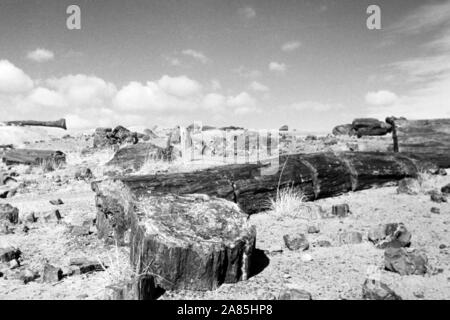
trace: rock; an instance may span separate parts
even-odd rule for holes
[[[18,208],[14,207],[9,204],[0,204],[0,220],[4,220],[8,221],[13,224],[17,224],[19,221],[19,212]]]
[[[78,180],[88,181],[95,178],[92,172],[89,168],[85,167],[81,167],[83,168],[78,168],[75,173],[75,179]]]
[[[53,211],[53,215],[55,216],[58,221],[59,221],[63,218],[62,217],[58,209],[57,209]]]
[[[444,169],[443,168],[439,168],[437,174],[441,176],[447,176],[447,171]]]
[[[445,194],[450,194],[450,184],[446,184],[448,185],[442,187],[441,190],[442,193]]]
[[[338,205],[333,205],[332,208],[332,215],[334,216],[343,217],[347,217],[351,213],[348,204],[340,204]]]
[[[15,269],[21,266],[20,265],[20,264],[18,260],[16,259],[12,259],[14,260],[9,261],[9,268],[11,269]]]
[[[407,178],[400,180],[398,184],[397,193],[400,194],[417,195],[419,192],[420,188],[420,184],[418,180],[416,179],[410,178]]]
[[[25,269],[21,271],[20,271],[19,275],[19,279],[23,281],[24,284],[26,284],[30,282],[35,280],[38,276],[39,275],[29,269]]]
[[[69,226],[69,232],[74,236],[86,236],[90,234],[91,232],[90,226]]]
[[[42,274],[42,281],[46,283],[54,283],[60,281],[63,277],[63,273],[61,269],[50,264],[46,263],[44,266]]]
[[[310,234],[315,234],[320,232],[320,231],[319,227],[312,225],[310,227],[309,225],[307,232]]]
[[[410,244],[412,235],[406,228],[403,223],[388,223],[390,224],[379,225],[369,231],[368,237],[369,241],[373,242],[377,248],[384,249],[389,247],[393,248],[408,247]]]
[[[163,292],[155,283],[154,277],[150,276],[141,276],[136,279],[132,279],[128,281],[123,281],[116,284],[112,285],[106,287],[105,296],[105,300],[156,300]]]
[[[403,299],[399,296],[391,289],[385,284],[383,282],[372,279],[366,279],[363,285],[362,291],[362,295],[363,299],[368,300],[401,300]]]
[[[360,244],[362,241],[363,237],[361,233],[353,231],[349,231],[351,232],[341,232],[338,236],[338,242],[342,245],[356,244]]]
[[[312,300],[312,295],[307,291],[297,287],[293,286],[287,286],[286,288],[282,289],[279,295],[278,300]]]
[[[51,203],[49,204],[56,205],[61,205],[65,203],[60,199],[55,199],[57,200],[52,200],[48,201]]]
[[[0,235],[4,235],[13,234],[15,228],[11,227],[12,224],[8,221],[0,221]]]
[[[70,266],[77,266],[75,267],[79,269],[78,273],[82,274],[87,273],[98,271],[104,271],[104,269],[101,263],[99,262],[93,261],[86,258],[74,258],[70,259]],[[77,273],[77,269],[73,269],[75,273]],[[104,267],[107,268],[107,266]]]
[[[307,250],[309,247],[309,243],[306,236],[303,234],[288,234],[283,236],[283,239],[285,244],[288,249],[293,251],[302,250]]]
[[[21,251],[20,250],[13,247],[8,247],[10,246],[6,247],[0,247],[0,262],[3,262],[8,263],[13,260],[17,260],[19,259],[21,255]]]
[[[436,207],[432,207],[430,211],[432,213],[436,214],[440,214],[440,209]]]
[[[406,275],[424,275],[427,271],[427,265],[428,261],[427,257],[423,254],[417,254],[412,252],[408,252],[403,248],[389,248],[385,250],[384,258],[385,256],[385,268],[390,271],[398,273],[403,276]]]
[[[38,220],[37,219],[34,212],[30,212],[32,213],[27,214],[25,218],[25,221],[30,223],[34,223]]]
[[[386,134],[392,131],[392,127],[390,124],[371,118],[363,118],[359,119],[355,119],[352,124],[352,128],[355,130],[358,137],[359,138],[363,136],[381,136]]]
[[[134,144],[138,142],[137,132],[132,132],[122,126],[118,126],[113,129],[109,128],[99,128],[95,129],[93,147],[95,148],[99,148],[115,146],[120,146],[121,144],[128,143]]]
[[[321,247],[331,247],[332,245],[330,241],[326,240],[319,240],[314,243],[314,246]]]
[[[289,129],[288,125],[282,125],[284,126],[280,127],[279,131],[283,131],[284,132],[289,131]]]
[[[430,197],[431,201],[435,202],[436,203],[442,203],[447,202],[447,199],[445,195],[437,191],[433,191],[430,193]]]
[[[351,136],[355,135],[356,131],[353,128],[352,124],[346,124],[342,125],[339,125],[334,128],[332,132],[333,135],[338,136],[343,136],[343,135],[347,136]]]
[[[445,249],[448,247],[444,244],[440,244],[442,245],[439,245],[439,249],[442,249],[440,250]]]

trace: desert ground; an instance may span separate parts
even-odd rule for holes
[[[278,299],[287,288],[293,288],[315,300],[328,299],[363,299],[362,286],[368,277],[374,275],[402,299],[450,299],[450,204],[446,202],[436,203],[430,199],[429,191],[441,188],[450,183],[450,175],[424,175],[413,194],[398,193],[396,184],[310,202],[301,202],[280,211],[274,210],[251,215],[248,220],[257,229],[256,244],[258,256],[250,279],[232,284],[223,284],[215,291],[165,291],[158,299]],[[0,248],[14,247],[22,252],[16,263],[2,263],[0,270],[0,299],[68,299],[91,300],[107,298],[107,288],[125,278],[129,272],[129,248],[117,246],[98,238],[94,222],[96,216],[95,195],[91,188],[91,181],[106,178],[114,170],[104,165],[115,155],[112,149],[99,149],[83,154],[82,150],[93,145],[93,134],[87,133],[60,137],[43,136],[26,144],[26,148],[60,150],[66,154],[67,162],[48,171],[43,167],[1,164],[0,173],[14,177],[19,186],[15,194],[0,200],[0,204],[9,204],[19,210],[19,223],[11,225],[3,225],[0,231]],[[379,225],[402,222],[412,237],[407,252],[418,252],[427,256],[427,272],[423,275],[402,275],[384,269],[384,249],[378,249],[368,238],[369,232]],[[309,152],[317,152],[333,146],[345,149],[358,144],[358,140],[329,137],[307,142],[303,139],[297,148]],[[146,165],[143,173],[188,171],[199,168],[195,166],[154,162]],[[283,235],[304,233],[309,244],[308,249],[292,250],[287,249]],[[107,267],[103,269],[96,267],[88,272],[73,272],[70,266],[76,259]],[[43,280],[46,263],[62,270],[65,276],[55,281]],[[331,214],[333,205],[347,204],[351,211],[340,218]],[[381,143],[383,138],[370,138],[359,142],[366,146]],[[80,178],[79,172],[89,167],[94,177]],[[54,212],[57,208],[62,218],[56,219]],[[54,205],[49,201],[61,199],[61,204]],[[25,270],[29,276],[26,282],[24,276]],[[36,219],[28,218],[32,212]]]

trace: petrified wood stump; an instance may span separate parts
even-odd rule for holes
[[[148,274],[154,276],[156,284],[165,289],[214,290],[223,283],[231,283],[248,279],[251,257],[255,245],[256,229],[247,222],[248,217],[236,204],[228,200],[197,194],[180,196],[171,194],[162,195],[136,195],[121,182],[106,181],[95,185],[98,209],[97,224],[99,235],[104,237],[114,233],[117,239],[122,242],[125,231],[130,228],[131,263],[139,274]]]

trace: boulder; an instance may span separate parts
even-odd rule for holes
[[[333,205],[332,208],[332,215],[335,216],[342,218],[345,217],[349,216],[350,213],[351,215],[350,209],[348,204],[341,204],[337,205]]]
[[[360,119],[355,119],[352,124],[352,128],[356,131],[356,135],[359,137],[366,136],[383,136],[392,131],[392,127],[390,124],[371,118],[362,118]]]
[[[345,245],[358,244],[362,243],[363,237],[361,233],[355,231],[352,231],[348,232],[343,232],[339,233],[338,237],[338,241],[341,245]]]
[[[450,184],[446,184],[448,185],[442,187],[441,190],[442,193],[445,194],[450,194]]]
[[[85,167],[81,167],[83,168],[77,168],[77,169],[74,176],[76,180],[79,180],[88,181],[94,178],[94,176],[92,172],[89,168]]]
[[[62,279],[63,275],[61,268],[56,267],[50,264],[46,263],[43,268],[42,275],[42,282],[47,283],[54,283],[59,281]]]
[[[21,251],[20,250],[13,247],[12,247],[6,246],[8,247],[0,247],[0,262],[8,263],[13,260],[17,260],[19,259],[21,255]]]
[[[127,143],[134,144],[138,142],[137,132],[132,132],[124,127],[119,125],[113,129],[109,128],[97,128],[94,133],[94,140],[93,144],[94,148],[99,148],[115,146],[119,146],[122,144]]]
[[[18,208],[14,207],[9,204],[0,204],[0,221],[4,220],[9,222],[13,224],[17,224],[19,221],[19,212]]]
[[[312,300],[312,294],[307,291],[295,286],[290,285],[285,288],[282,289],[279,295],[278,300]]]
[[[55,200],[50,200],[49,202],[50,204],[55,205],[55,206],[64,204],[64,202],[60,199],[53,199]]]
[[[403,276],[406,275],[423,275],[427,272],[427,268],[428,260],[425,254],[409,252],[404,248],[389,248],[385,250],[384,258],[385,256],[385,268],[390,271],[398,273]]]
[[[363,285],[362,290],[362,298],[366,300],[401,300],[403,299],[399,296],[390,288],[384,283],[380,281],[373,279],[366,279]]]
[[[301,250],[303,251],[308,249],[309,247],[309,242],[307,238],[304,234],[299,233],[297,234],[288,234],[283,236],[283,239],[286,246],[289,250],[294,251]]]
[[[383,249],[388,248],[395,248],[408,247],[410,244],[412,235],[406,228],[403,223],[388,223],[390,224],[379,225],[375,227],[370,230],[368,235],[368,239],[375,244],[377,248]]]
[[[447,198],[444,194],[437,191],[433,191],[431,192],[430,193],[430,197],[431,201],[435,202],[436,203],[442,203],[447,202]]]
[[[279,131],[285,132],[289,131],[289,129],[288,125],[284,125],[280,127]]]

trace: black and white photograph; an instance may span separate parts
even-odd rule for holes
[[[206,318],[237,316],[264,319],[279,315],[282,300],[450,300],[450,0],[0,0],[0,300],[172,300],[167,316]]]

